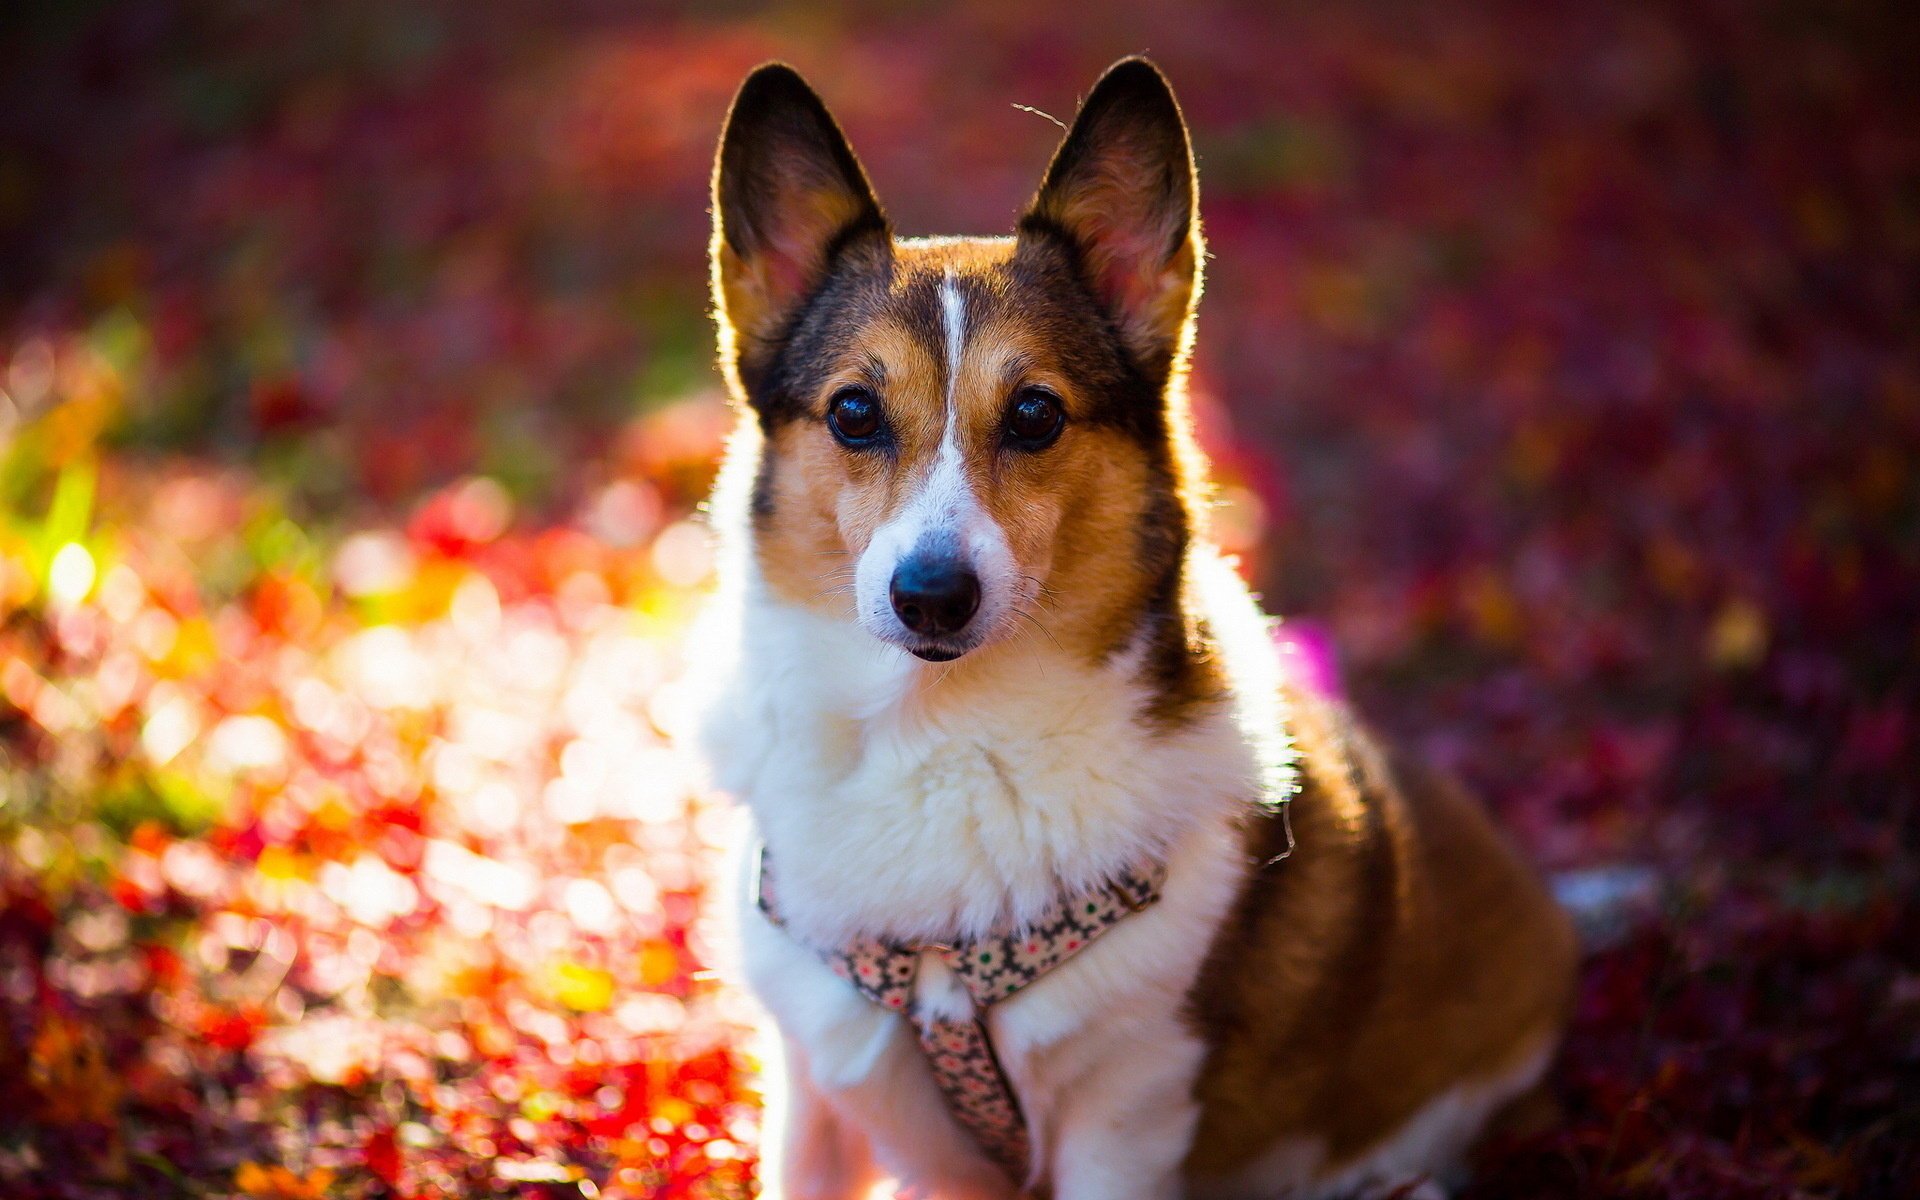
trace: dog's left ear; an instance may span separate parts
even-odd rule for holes
[[[783,336],[842,256],[852,250],[887,252],[889,227],[861,166],[824,103],[796,71],[782,63],[769,63],[753,71],[744,81],[728,113],[713,172],[713,291],[721,322],[724,361],[746,367]]]
[[[1109,315],[1138,364],[1154,378],[1164,377],[1185,347],[1191,313],[1199,291],[1202,245],[1197,214],[1197,179],[1186,126],[1168,81],[1150,61],[1136,57],[1117,62],[1096,83],[1055,155],[1039,191],[1019,226],[1023,236],[1063,236],[1075,250],[1082,278]]]

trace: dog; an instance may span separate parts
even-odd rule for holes
[[[713,178],[712,280],[721,370],[741,416],[711,503],[722,580],[697,655],[716,682],[702,729],[716,784],[745,802],[753,828],[738,874],[741,969],[773,1022],[763,1194],[792,1200],[862,1196],[885,1182],[909,1195],[948,1198],[1321,1197],[1432,1192],[1500,1112],[1535,1096],[1569,1012],[1577,948],[1570,923],[1471,798],[1377,747],[1341,704],[1282,673],[1269,620],[1208,537],[1206,478],[1183,391],[1204,258],[1190,136],[1160,70],[1137,57],[1111,67],[1087,96],[1011,237],[897,238],[848,142],[816,93],[789,66],[768,64],[746,78],[728,113]]]

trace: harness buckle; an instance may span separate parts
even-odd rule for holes
[[[1151,894],[1137,897],[1118,880],[1108,882],[1108,891],[1131,913],[1138,913],[1152,906],[1156,897]]]

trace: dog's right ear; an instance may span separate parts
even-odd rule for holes
[[[1129,350],[1151,375],[1163,376],[1182,362],[1191,339],[1193,310],[1199,294],[1203,253],[1197,209],[1197,180],[1187,128],[1168,81],[1150,61],[1137,57],[1120,60],[1100,78],[1082,105],[1020,227],[1022,235],[1060,237],[1074,247],[1085,284],[1106,310]]]
[[[839,253],[872,237],[883,247],[890,246],[888,225],[859,162],[823,102],[794,69],[778,62],[756,68],[744,81],[728,113],[713,174],[714,229],[711,247],[714,302],[719,314],[722,362],[729,371],[752,366],[785,335],[808,299],[823,285]]]

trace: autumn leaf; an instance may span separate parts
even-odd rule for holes
[[[234,1187],[244,1196],[260,1200],[327,1200],[334,1177],[333,1172],[317,1168],[301,1176],[282,1166],[244,1162],[234,1172]]]
[[[612,975],[607,971],[576,962],[560,962],[549,967],[546,986],[556,1000],[573,1010],[583,1012],[596,1012],[605,1009],[613,998],[615,982]]]
[[[85,1122],[108,1126],[115,1120],[123,1090],[120,1077],[109,1068],[99,1032],[86,1024],[52,1013],[46,1013],[31,1044],[28,1057],[28,1080],[38,1095],[43,1118],[58,1125]]]

